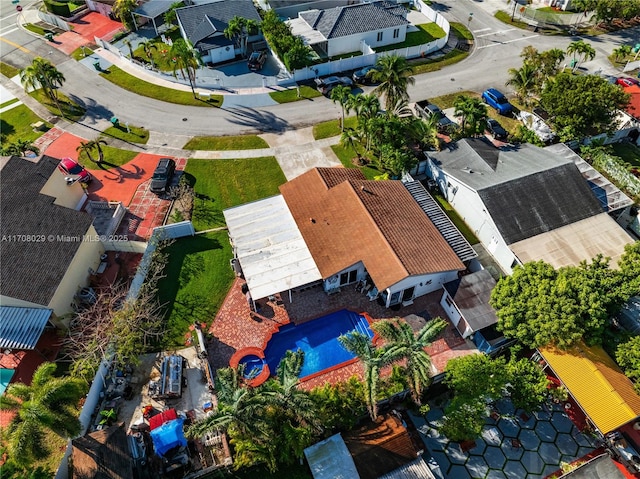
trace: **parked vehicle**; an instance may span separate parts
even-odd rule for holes
[[[248,60],[248,66],[249,70],[253,71],[257,71],[262,69],[267,59],[267,52],[263,50],[261,51],[256,51],[252,52]]]
[[[315,81],[317,88],[322,94],[326,96],[330,96],[331,92],[336,86],[341,85],[351,87],[353,86],[353,82],[350,78],[346,77],[331,76],[324,78],[319,78],[315,79]]]
[[[506,131],[500,124],[497,120],[489,118],[487,121],[487,131],[494,139],[502,141],[506,141],[508,136]]]
[[[372,65],[373,66],[368,66],[354,72],[352,76],[353,82],[359,84],[373,84],[374,82],[371,77],[374,71],[379,71],[379,67]]]
[[[630,87],[634,85],[640,85],[640,80],[635,79],[626,77],[619,77],[616,79],[616,83],[621,86],[626,87]]]
[[[438,126],[438,130],[441,131],[449,130],[457,127],[457,124],[447,117],[437,105],[429,102],[429,100],[423,100],[415,103],[414,109],[418,117],[426,119],[429,119],[434,116],[437,118]]]
[[[58,165],[59,170],[65,175],[65,179],[69,185],[70,184],[77,182],[88,184],[93,179],[91,174],[81,165],[75,160],[71,158],[65,157],[60,162]]]
[[[150,191],[157,193],[161,193],[167,190],[174,173],[176,164],[174,160],[170,158],[161,158],[153,174],[150,186]]]
[[[502,115],[507,115],[513,111],[513,107],[502,93],[495,89],[491,88],[482,92],[482,100]]]

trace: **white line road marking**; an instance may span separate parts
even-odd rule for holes
[[[506,41],[494,43],[487,45],[477,47],[477,49],[481,49],[486,48],[498,46],[518,41],[520,41],[534,38],[540,36],[538,35],[534,35],[532,36],[514,39]]]
[[[489,27],[487,28],[480,29],[478,30],[474,30],[473,33],[477,33],[491,30],[493,28]]]
[[[20,29],[16,27],[13,28],[9,30],[6,30],[0,29],[0,35],[3,35],[11,33]]]
[[[478,35],[479,38],[488,36],[493,35],[504,33],[512,31],[517,30],[516,28],[513,28],[509,29],[493,32],[481,35]]]

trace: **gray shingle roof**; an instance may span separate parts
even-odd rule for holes
[[[490,306],[489,301],[491,293],[496,284],[488,270],[484,269],[464,276],[453,281],[444,284],[445,289],[454,300],[458,309],[470,327],[474,332],[497,323],[497,312]]]
[[[190,41],[196,46],[206,38],[211,35],[220,34],[226,29],[230,20],[236,16],[255,21],[260,23],[261,19],[252,1],[250,0],[222,0],[204,4],[185,7],[176,9],[176,14],[181,25]]]
[[[149,0],[134,10],[134,14],[144,17],[149,18],[154,18],[158,17],[166,12],[171,9],[172,4],[175,3],[171,0]]]
[[[47,236],[81,236],[86,234],[92,222],[92,218],[89,214],[54,204],[54,198],[39,193],[42,188],[56,168],[59,160],[44,155],[38,163],[15,157],[10,158],[3,167],[0,177],[0,237],[4,238],[0,252],[0,277],[1,291],[3,295],[43,305],[48,305],[74,256],[82,242],[48,241]],[[44,234],[44,241],[21,241],[20,235],[31,235],[36,239],[41,239]]]
[[[482,139],[462,139],[441,152],[429,152],[428,156],[446,173],[478,192],[504,239],[509,244],[552,230],[601,213],[601,206],[571,159],[565,158],[551,151],[529,144],[524,144],[499,149]]]
[[[410,24],[406,19],[406,9],[401,6],[382,1],[370,3],[350,5],[323,10],[311,10],[298,14],[309,26],[323,34],[326,39],[353,35],[361,33]]]
[[[20,307],[0,306],[0,349],[7,349],[29,350],[34,349],[52,313],[52,309],[40,308],[30,308]]]

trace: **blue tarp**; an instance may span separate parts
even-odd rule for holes
[[[186,446],[187,442],[184,436],[183,427],[183,418],[179,418],[165,423],[159,427],[151,431],[150,434],[153,441],[154,447],[157,454],[162,456],[171,449],[177,446]]]

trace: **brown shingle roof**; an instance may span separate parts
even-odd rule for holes
[[[383,290],[408,276],[464,269],[464,265],[400,181],[367,181],[359,170],[336,168],[316,168],[281,186],[280,190],[324,279],[362,261],[378,289]]]
[[[122,423],[99,431],[94,432],[82,437],[74,439],[72,443],[73,470],[72,479],[129,479],[133,477],[132,462],[128,447],[126,434]]]

